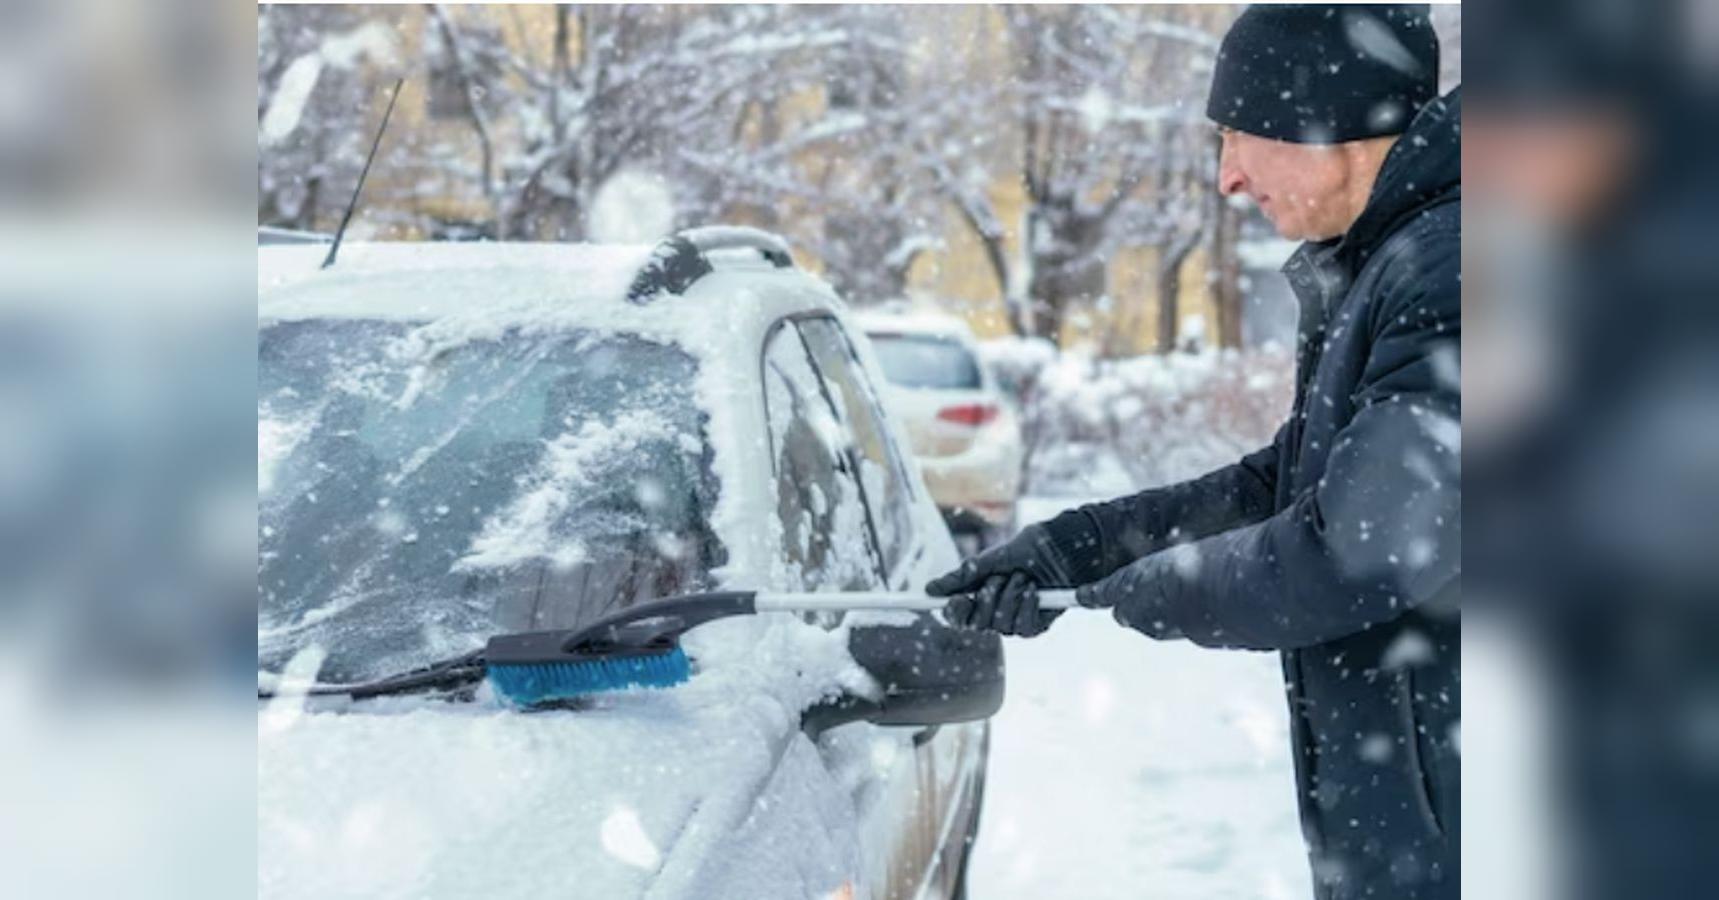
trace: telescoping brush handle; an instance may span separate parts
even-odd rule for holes
[[[869,610],[882,611],[936,611],[944,608],[949,599],[909,592],[758,592],[753,600],[758,611],[812,612]],[[1040,590],[1038,594],[1040,607],[1044,609],[1065,609],[1077,607],[1074,590]]]
[[[546,653],[555,658],[584,659],[610,658],[630,653],[656,653],[673,646],[686,631],[713,620],[762,612],[935,611],[944,609],[948,599],[910,592],[772,592],[724,591],[672,596],[620,609],[575,630],[499,635],[488,641],[486,658],[490,664],[536,659]],[[1072,590],[1039,591],[1041,609],[1065,609],[1077,606]]]

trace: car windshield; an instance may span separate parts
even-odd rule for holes
[[[318,679],[342,682],[385,676],[473,649],[494,633],[574,627],[610,610],[652,597],[706,588],[721,549],[706,524],[716,491],[702,415],[689,390],[698,364],[681,349],[628,335],[567,331],[538,336],[512,331],[480,339],[433,342],[414,324],[365,320],[310,320],[261,327],[258,346],[259,668],[277,673],[294,654],[314,646],[326,654]]]
[[[870,338],[886,377],[891,383],[908,388],[957,390],[981,388],[981,376],[976,359],[959,341],[935,336],[873,333]]]

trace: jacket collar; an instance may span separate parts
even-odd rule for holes
[[[1303,243],[1290,257],[1281,269],[1298,301],[1299,311],[1298,340],[1310,341],[1323,323],[1334,300],[1347,291],[1353,275],[1340,257],[1341,245],[1337,240]]]
[[[1436,205],[1460,199],[1461,176],[1460,87],[1424,107],[1387,154],[1368,201],[1358,219],[1339,240],[1339,255],[1356,269],[1407,221]]]

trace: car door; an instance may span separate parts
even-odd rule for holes
[[[772,579],[784,588],[806,590],[876,589],[885,586],[886,565],[877,545],[877,528],[861,495],[855,436],[838,412],[838,401],[816,369],[804,335],[792,320],[784,320],[765,342],[763,379],[782,543],[779,570]],[[914,896],[930,858],[920,824],[929,819],[917,807],[927,800],[910,730],[855,723],[821,739],[838,780],[854,783],[852,798],[861,825],[863,866],[858,885],[862,895],[880,898]]]
[[[795,322],[849,444],[852,468],[860,473],[861,500],[867,507],[887,583],[894,591],[917,591],[923,569],[917,565],[928,546],[913,510],[922,488],[914,483],[904,455],[884,413],[878,388],[861,362],[851,339],[836,319],[827,315],[801,318]],[[894,813],[902,816],[889,896],[945,896],[952,890],[972,809],[983,746],[984,724],[909,729],[916,788],[910,806]]]

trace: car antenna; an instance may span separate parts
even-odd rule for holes
[[[351,199],[336,231],[328,253],[320,268],[327,269],[334,264],[344,235],[358,204],[363,186],[372,163],[376,155],[404,81],[404,77],[397,79],[395,87],[361,171]]]

